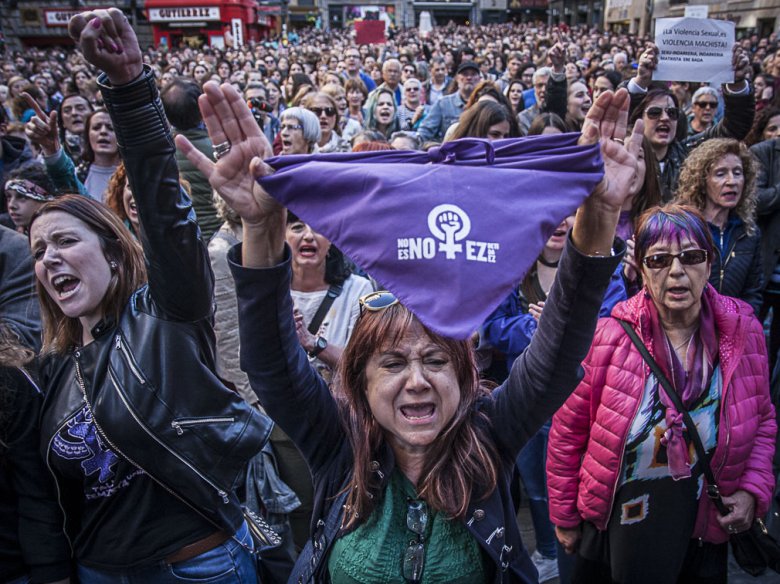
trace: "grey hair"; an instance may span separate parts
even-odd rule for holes
[[[236,225],[240,225],[242,222],[240,215],[231,207],[226,202],[217,192],[216,190],[212,190],[212,197],[215,209],[219,218],[223,221],[235,226]]]
[[[692,102],[694,102],[700,97],[704,95],[710,95],[716,98],[720,102],[718,93],[713,87],[707,86],[702,86],[694,92],[692,98]]]
[[[317,144],[321,138],[321,133],[319,120],[313,112],[301,107],[292,107],[284,110],[281,115],[280,122],[288,118],[293,118],[299,122],[303,127],[303,136],[307,143],[312,144]]]
[[[540,78],[544,76],[549,77],[552,73],[552,69],[549,67],[542,67],[533,72],[532,83],[535,85]]]

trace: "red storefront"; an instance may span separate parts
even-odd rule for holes
[[[186,43],[196,46],[204,45],[216,47],[224,47],[231,44],[236,47],[242,46],[251,41],[258,41],[270,32],[269,23],[264,15],[259,18],[256,1],[251,0],[146,0],[145,5],[146,14],[153,31],[154,45],[176,46]]]

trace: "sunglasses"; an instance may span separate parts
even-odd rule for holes
[[[280,132],[285,130],[290,131],[303,130],[303,126],[299,124],[284,124],[280,125]]]
[[[716,109],[719,103],[715,102],[695,102],[694,105],[700,108],[705,109]]]
[[[407,516],[407,528],[415,534],[416,538],[410,542],[403,556],[402,575],[406,581],[415,584],[421,582],[425,558],[424,535],[428,519],[427,505],[423,501],[411,499],[408,499]]]
[[[332,117],[336,115],[336,109],[329,107],[312,107],[308,109],[319,117],[324,113],[328,117]]]
[[[364,311],[373,312],[378,312],[398,303],[399,301],[390,291],[377,291],[365,295],[359,298],[360,315],[362,315]]]
[[[668,117],[672,120],[678,120],[680,112],[678,108],[674,107],[668,107],[664,108],[656,106],[646,108],[645,113],[649,119],[655,120],[659,119],[664,111],[667,113]]]
[[[707,251],[700,249],[693,249],[684,251],[678,254],[664,253],[654,254],[643,258],[643,264],[650,269],[661,269],[670,267],[676,257],[681,264],[688,266],[701,264],[707,260],[708,255]]]

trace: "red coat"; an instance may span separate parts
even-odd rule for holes
[[[550,517],[555,526],[574,528],[583,520],[591,521],[599,530],[605,530],[608,523],[620,474],[627,434],[640,404],[649,370],[641,356],[615,318],[606,318],[599,321],[590,351],[583,364],[585,376],[575,391],[555,415],[549,437],[547,468]],[[767,513],[774,486],[772,463],[775,446],[776,424],[769,393],[768,362],[763,330],[749,305],[737,299],[720,295],[708,284],[704,292],[712,306],[719,338],[719,354],[723,383],[716,449],[711,461],[722,494],[729,495],[741,488],[756,498],[756,517]],[[652,354],[652,344],[648,331],[648,310],[655,310],[643,291],[614,307],[612,316],[630,322]],[[693,536],[715,544],[729,539],[716,520],[718,511],[705,495],[700,502]]]

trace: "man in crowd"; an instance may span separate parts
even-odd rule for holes
[[[457,91],[440,99],[432,108],[420,127],[419,133],[423,141],[441,141],[450,125],[456,122],[460,116],[471,93],[480,79],[478,65],[470,61],[465,61],[458,66],[456,75]]]

